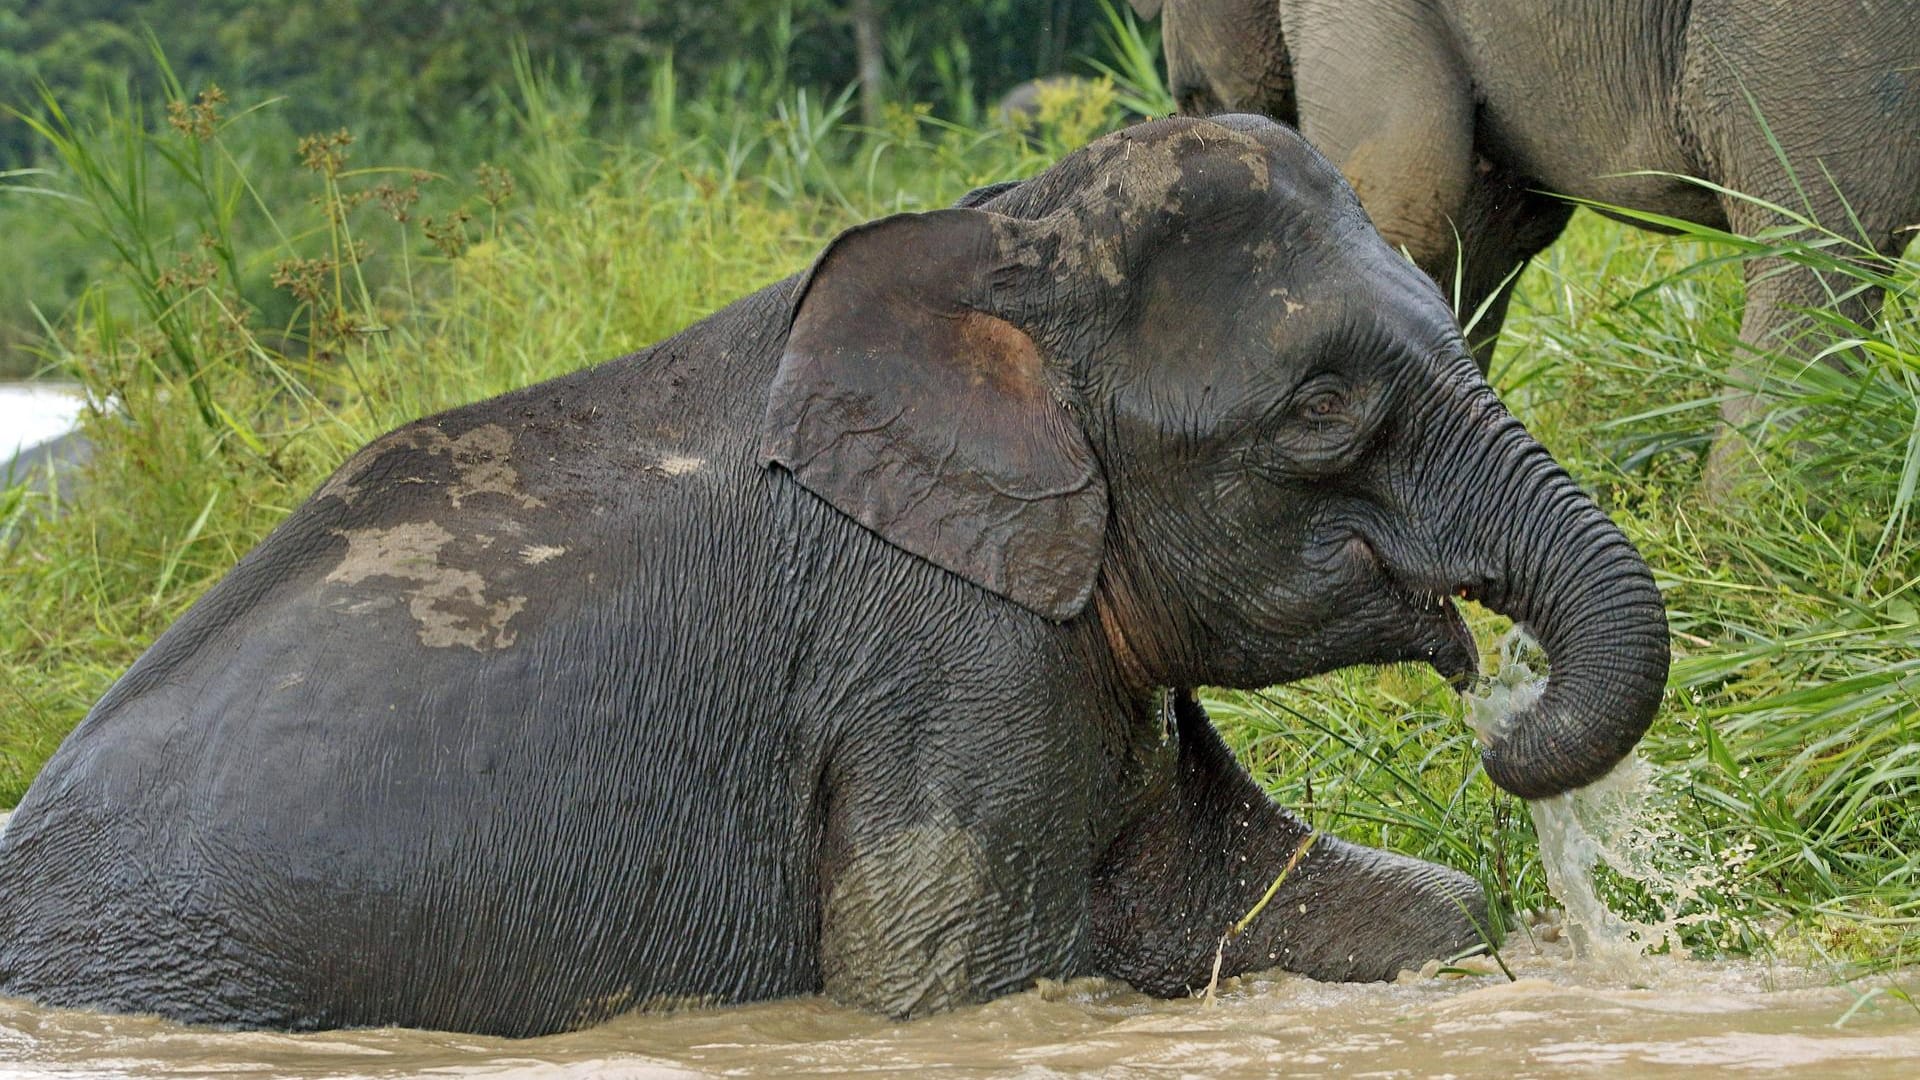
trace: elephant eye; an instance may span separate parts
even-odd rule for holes
[[[1367,382],[1354,382],[1338,374],[1322,372],[1305,381],[1268,415],[1267,422],[1247,429],[1255,442],[1254,453],[1263,469],[1281,476],[1318,477],[1349,466],[1356,455],[1363,451],[1378,414],[1377,395]]]
[[[1345,401],[1337,391],[1323,390],[1311,395],[1302,405],[1302,414],[1313,419],[1324,419],[1339,416],[1345,411]]]

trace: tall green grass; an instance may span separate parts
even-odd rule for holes
[[[65,171],[25,179],[118,263],[55,327],[42,362],[87,388],[96,460],[73,502],[26,486],[0,492],[0,800],[14,802],[53,747],[125,665],[361,442],[413,417],[561,373],[656,340],[805,263],[840,228],[888,211],[938,207],[975,185],[1038,172],[1051,155],[1122,121],[1131,98],[1159,110],[1147,65],[1119,59],[1114,82],[1092,84],[1026,134],[969,127],[903,107],[877,132],[851,128],[845,102],[792,91],[758,116],[705,109],[677,94],[669,64],[658,70],[651,108],[627,139],[595,140],[579,88],[523,62],[516,70],[514,152],[483,169],[444,176],[365,162],[337,135],[280,147],[278,167],[237,149],[272,109],[176,96],[181,126],[135,110],[47,122]],[[1761,249],[1721,235],[1660,238],[1585,214],[1523,278],[1494,375],[1508,402],[1648,554],[1670,605],[1677,657],[1669,693],[1644,752],[1662,766],[1674,864],[1715,868],[1688,942],[1707,951],[1791,947],[1848,963],[1909,964],[1920,950],[1920,614],[1913,502],[1920,340],[1913,259],[1842,259],[1829,269],[1891,286],[1876,325],[1821,324],[1857,371],[1781,368],[1770,387],[1777,406],[1743,498],[1716,505],[1699,497],[1700,462],[1714,431],[1741,303],[1737,258]],[[1486,783],[1457,699],[1423,669],[1351,670],[1268,692],[1210,694],[1213,714],[1260,778],[1317,826],[1468,868],[1515,909],[1549,904],[1525,808]],[[1762,238],[1765,251],[1811,262],[1833,259],[1832,241],[1811,233]],[[142,190],[157,178],[199,195],[142,218]],[[1612,900],[1631,910],[1655,899],[1629,881],[1609,880]],[[1504,624],[1478,612],[1471,621],[1489,643]]]
[[[1752,844],[1740,873],[1741,899],[1756,916],[1791,917],[1798,946],[1874,964],[1911,963],[1920,937],[1920,695],[1920,533],[1912,513],[1915,474],[1920,471],[1920,260],[1884,257],[1801,218],[1759,238],[1740,238],[1680,222],[1676,241],[1580,241],[1556,250],[1520,321],[1513,366],[1550,366],[1519,398],[1559,432],[1560,452],[1578,462],[1654,565],[1669,606],[1677,650],[1668,708],[1648,747],[1684,786],[1690,843],[1721,852]],[[1723,396],[1746,389],[1728,382],[1739,308],[1738,266],[1763,255],[1824,272],[1842,291],[1870,284],[1886,288],[1886,305],[1872,326],[1817,309],[1810,356],[1837,356],[1849,371],[1798,355],[1773,357],[1762,369],[1770,413],[1756,427],[1752,470],[1735,500],[1705,500],[1693,484]],[[1583,265],[1600,254],[1616,268],[1626,259],[1642,260],[1632,277],[1597,276]],[[1557,357],[1599,358],[1564,366]]]

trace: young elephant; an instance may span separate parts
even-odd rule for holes
[[[1434,286],[1380,241],[1337,172],[1288,130],[1243,117],[1155,122],[1108,136],[979,208],[896,216],[848,231],[811,268],[642,353],[400,428],[359,452],[132,666],[48,763],[0,840],[0,989],[48,1003],[146,1011],[186,1021],[291,1028],[397,1024],[527,1036],[582,1025],[649,1002],[733,1002],[815,992],[901,1017],[1022,990],[1038,978],[1105,972],[1162,995],[1205,984],[1218,942],[1297,851],[1307,828],[1265,799],[1183,690],[1164,708],[1158,687],[1262,686],[1356,663],[1422,660],[1459,677],[1473,654],[1448,594],[1471,595],[1532,627],[1554,664],[1546,695],[1485,753],[1490,777],[1531,798],[1594,780],[1638,740],[1659,698],[1668,659],[1662,606],[1647,569],[1623,537],[1491,395]],[[1326,979],[1373,979],[1478,944],[1485,900],[1464,874],[1322,837],[1253,927],[1226,944],[1222,974],[1279,965]]]
[[[1554,192],[1754,235],[1779,223],[1784,207],[1883,255],[1903,249],[1920,219],[1920,5],[1914,2],[1682,0],[1132,0],[1143,16],[1160,11],[1169,81],[1184,112],[1258,111],[1294,124],[1345,172],[1383,234],[1458,295],[1463,318],[1488,305],[1473,334],[1483,371],[1490,360],[1518,268],[1558,237],[1573,209]],[[1763,257],[1745,263],[1747,301],[1740,338],[1753,349],[1779,348],[1806,324],[1799,313],[1828,299],[1826,283]],[[1842,295],[1839,310],[1864,321],[1877,293]],[[1722,410],[1735,425],[1753,417],[1758,399],[1740,394]]]

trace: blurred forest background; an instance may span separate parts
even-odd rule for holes
[[[888,121],[887,105],[971,127],[989,119],[993,102],[1023,80],[1053,73],[1096,74],[1088,58],[1106,54],[1114,16],[1099,0],[987,0],[963,4],[914,4],[891,0],[310,0],[11,0],[0,8],[0,107],[0,175],[15,182],[0,198],[0,375],[23,375],[37,365],[22,347],[80,296],[110,256],[51,214],[25,181],[58,164],[55,146],[35,133],[29,118],[47,114],[43,88],[67,115],[101,119],[158,110],[158,103],[216,85],[239,109],[267,107],[227,144],[247,164],[291,162],[300,135],[351,128],[355,160],[398,164],[448,177],[515,156],[527,130],[516,100],[515,61],[564,81],[593,136],[618,141],[639,138],[664,109],[685,111],[693,131],[748,133],[802,95],[828,114],[876,128]]]

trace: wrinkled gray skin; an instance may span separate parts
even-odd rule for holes
[[[663,1001],[732,1002],[810,993],[904,1017],[1028,988],[1036,978],[1103,973],[1165,995],[1205,984],[1222,931],[1248,911],[1309,833],[1235,763],[1191,695],[1158,687],[1261,686],[1357,663],[1422,660],[1457,678],[1473,659],[1450,593],[1473,595],[1533,628],[1553,662],[1545,697],[1484,755],[1494,781],[1531,797],[1592,781],[1630,748],[1655,709],[1668,661],[1663,606],[1632,547],[1492,396],[1432,283],[1382,243],[1337,172],[1293,133],[1260,118],[1158,121],[1107,137],[980,206],[889,218],[848,231],[810,269],[638,354],[406,426],[360,451],[140,658],[53,756],[0,838],[0,990],[38,1000],[241,1026],[409,1025],[517,1035],[551,1032]],[[1279,965],[1326,979],[1375,979],[1479,944],[1487,903],[1467,875],[1322,836],[1250,930],[1225,945],[1222,974]]]
[[[1904,248],[1920,218],[1920,2],[1886,0],[1164,0],[1134,0],[1143,15],[1160,9],[1170,85],[1183,112],[1258,111],[1294,125],[1344,172],[1388,242],[1403,247],[1453,295],[1464,319],[1489,302],[1472,335],[1483,372],[1491,358],[1517,269],[1559,235],[1572,208],[1544,191],[1627,207],[1750,235],[1782,222],[1771,210],[1684,179],[1691,176],[1809,215],[1828,228],[1888,254]],[[1818,276],[1761,258],[1745,264],[1748,294],[1740,338],[1755,349],[1778,348],[1806,325],[1798,310],[1819,305],[1827,294]],[[1725,417],[1736,425],[1752,418],[1759,402],[1748,394],[1728,402]],[[1864,321],[1879,296],[1862,292],[1838,305],[1846,315]]]

